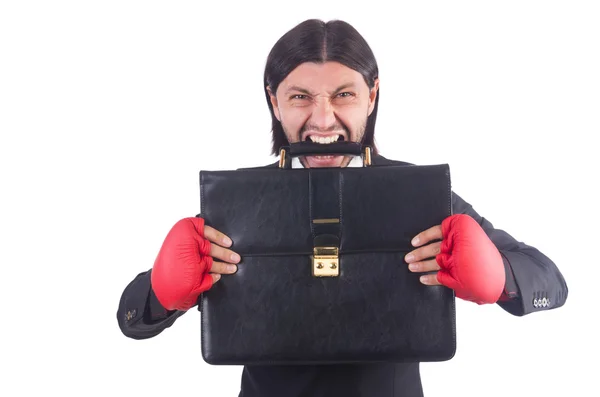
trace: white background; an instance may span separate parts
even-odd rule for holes
[[[229,169],[270,164],[270,119],[263,92],[262,75],[267,54],[280,36],[306,18],[342,19],[353,24],[372,46],[380,67],[381,95],[376,137],[383,156],[420,164],[450,163],[454,190],[497,227],[538,248],[558,264],[571,291],[565,307],[517,318],[495,305],[481,306],[458,301],[458,352],[450,362],[421,365],[426,396],[555,396],[597,393],[598,334],[588,319],[597,317],[598,305],[598,149],[600,94],[600,14],[595,1],[420,1],[399,3],[331,1],[221,3],[136,1],[3,1],[0,6],[0,60],[1,290],[2,396],[17,396],[54,391],[67,396],[238,396],[241,367],[212,367],[201,361],[199,312],[192,310],[159,336],[141,342],[124,337],[117,326],[116,311],[122,290],[137,274],[150,268],[166,233],[178,219],[199,213],[198,172],[202,169]]]

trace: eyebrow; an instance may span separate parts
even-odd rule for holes
[[[285,93],[287,94],[291,92],[292,91],[296,91],[301,92],[308,95],[315,96],[315,94],[314,94],[307,89],[300,86],[294,85],[288,88]],[[356,85],[355,84],[350,82],[348,83],[343,84],[334,90],[334,93],[337,93],[344,89],[351,88],[352,88]]]

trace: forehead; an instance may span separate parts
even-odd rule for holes
[[[360,73],[340,63],[331,61],[330,62],[320,63],[307,62],[301,64],[293,70],[288,75],[281,83],[278,91],[284,92],[293,87],[300,87],[315,92],[330,92],[335,90],[342,85],[353,84],[355,89],[368,89],[363,77]]]

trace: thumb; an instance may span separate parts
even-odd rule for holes
[[[437,279],[439,283],[455,291],[460,287],[460,285],[458,281],[446,270],[442,269],[437,272]]]
[[[194,289],[193,293],[195,294],[199,294],[203,292],[208,291],[213,285],[220,277],[213,277],[213,274],[208,273],[204,273],[202,277],[202,279],[198,286]]]
[[[439,283],[455,291],[461,291],[461,283],[457,280],[453,274],[454,272],[454,265],[453,258],[451,254],[442,252],[436,256],[436,261],[440,267],[440,269],[437,273],[437,279]]]

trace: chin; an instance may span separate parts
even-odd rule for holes
[[[340,155],[336,156],[308,156],[304,158],[309,168],[316,168],[337,167],[341,167],[344,162],[345,156]]]

